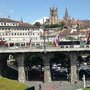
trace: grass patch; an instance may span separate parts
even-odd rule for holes
[[[10,80],[5,78],[0,77],[0,90],[24,90],[28,87],[24,84],[22,84],[14,80]]]
[[[85,88],[82,90],[90,90],[90,88]]]

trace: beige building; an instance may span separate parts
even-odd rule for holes
[[[58,22],[58,12],[57,8],[53,7],[54,8],[50,8],[50,15],[49,24],[57,24]]]
[[[14,46],[19,46],[17,47],[25,46],[26,47],[31,45],[32,43],[33,46],[38,44],[42,44],[43,42],[44,41],[40,39],[42,38],[40,37],[43,32],[43,29],[41,29],[28,23],[25,23],[21,21],[16,21],[9,18],[0,18],[0,46],[4,45],[5,46],[9,47]]]

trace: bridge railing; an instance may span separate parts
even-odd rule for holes
[[[83,45],[85,46],[77,45],[59,45],[58,48],[90,48],[90,45]]]
[[[56,47],[54,46],[48,46],[50,45],[46,46],[46,49],[51,49],[49,48],[58,49],[68,49],[81,48],[90,48],[90,45],[82,45],[84,46],[78,45],[60,45]],[[27,47],[23,46],[21,47],[0,47],[0,49],[6,49],[13,50],[26,49],[33,49],[31,50],[38,49],[44,49],[44,46],[36,47],[38,46],[33,46]]]

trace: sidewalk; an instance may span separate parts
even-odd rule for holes
[[[45,83],[38,81],[30,81],[26,84],[28,84],[28,86],[33,87],[31,86],[35,86],[35,90],[76,90],[76,88],[80,89],[75,85],[73,85],[67,81],[53,81],[49,83]]]

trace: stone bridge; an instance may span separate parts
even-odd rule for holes
[[[30,48],[30,47],[28,48],[20,48],[16,49],[4,48],[0,48],[0,73],[2,77],[2,72],[4,72],[4,66],[5,65],[6,65],[7,58],[8,58],[10,54],[14,55],[15,56],[15,60],[19,61],[18,62],[18,81],[20,82],[24,82],[22,83],[26,82],[26,77],[24,65],[25,56],[26,58],[28,54],[37,53],[41,58],[42,56],[42,58],[44,62],[44,80],[45,84],[47,82],[51,82],[50,67],[50,57],[51,59],[54,55],[54,54],[58,52],[59,53],[65,54],[65,55],[69,57],[70,61],[71,69],[70,67],[71,71],[71,76],[70,80],[73,85],[74,83],[77,79],[77,65],[76,67],[77,61],[76,63],[77,58],[79,55],[83,55],[85,56],[90,55],[90,48],[84,47],[86,48],[65,48],[55,47],[45,48],[47,49],[41,48],[32,48],[34,47]],[[4,63],[4,65],[2,64]]]

